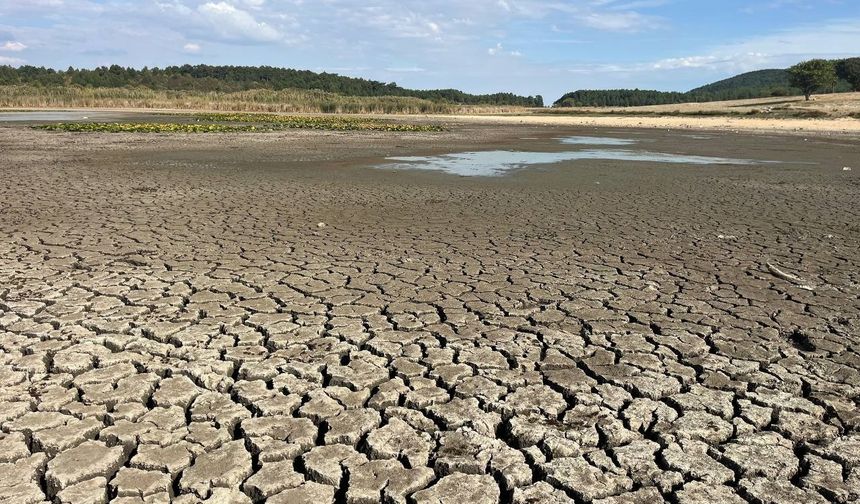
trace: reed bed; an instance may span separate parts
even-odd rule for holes
[[[39,87],[14,85],[0,87],[0,107],[11,108],[122,108],[200,110],[279,113],[383,114],[447,114],[457,112],[461,109],[453,104],[409,97],[353,97],[318,91],[292,90],[273,91],[265,89],[234,92],[213,92],[154,90],[143,88],[87,88],[75,86]]]

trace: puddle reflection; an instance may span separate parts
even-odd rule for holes
[[[497,151],[484,151],[455,153],[437,156],[416,156],[387,158],[390,162],[377,167],[387,169],[412,169],[435,170],[462,176],[500,176],[510,171],[533,165],[543,165],[576,160],[614,160],[636,162],[655,162],[698,165],[750,165],[765,164],[773,162],[742,159],[662,153],[624,149],[587,149],[583,150],[560,152]],[[569,137],[559,140],[562,144],[573,145],[604,145],[621,146],[633,144],[635,140],[593,137]]]

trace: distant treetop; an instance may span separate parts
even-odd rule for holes
[[[836,71],[836,65],[834,61],[821,59],[812,59],[814,60],[805,61],[793,66],[787,70],[793,87],[800,89],[808,102],[813,92],[832,92],[836,87],[838,83],[838,79]]]

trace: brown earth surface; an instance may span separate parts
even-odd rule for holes
[[[613,113],[575,113],[571,114],[549,113],[499,116],[488,115],[454,116],[435,116],[440,120],[448,119],[479,124],[499,124],[581,128],[670,129],[691,132],[722,131],[734,133],[751,133],[784,134],[799,136],[812,135],[857,138],[860,134],[860,119],[847,117],[818,119],[774,118],[719,115],[713,116],[681,115],[637,115],[623,112]]]
[[[858,139],[754,135],[463,123],[435,134],[290,132],[224,135],[66,134],[0,126],[0,502],[74,502],[467,503],[613,503],[852,502],[860,495],[860,170]],[[536,167],[493,178],[467,178],[422,171],[373,169],[385,156],[496,149],[561,150],[554,138],[567,135],[636,137],[652,151],[779,161],[760,166],[697,166],[593,160]]]
[[[754,112],[761,114],[770,114],[777,118],[792,114],[821,115],[825,117],[849,117],[860,113],[860,92],[815,94],[808,100],[803,96],[784,96],[721,101],[628,107],[585,107],[569,109],[563,108],[552,110],[559,112],[569,111],[598,112],[645,112],[663,114],[681,113],[685,114],[708,113],[743,114]]]
[[[537,115],[521,115],[517,117],[509,117],[507,121],[586,127],[662,128],[697,130],[759,131],[777,133],[835,135],[857,137],[860,133],[860,93],[815,94],[808,102],[803,96],[777,97],[726,101],[630,107],[578,107],[574,108],[532,109]]]

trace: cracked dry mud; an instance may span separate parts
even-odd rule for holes
[[[696,167],[598,161],[537,168],[494,179],[467,179],[422,172],[391,172],[366,168],[385,156],[490,148],[553,148],[553,136],[607,132],[460,125],[440,135],[290,133],[254,136],[119,136],[50,134],[11,127],[0,132],[0,501],[18,503],[180,502],[363,503],[744,503],[853,502],[860,493],[860,206],[858,172],[841,172],[860,145],[852,140],[717,135],[705,142],[670,132],[631,132],[655,150],[785,161],[760,167]],[[804,280],[802,284],[773,274],[772,267]]]

